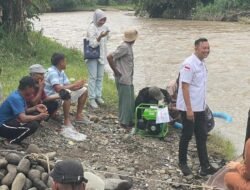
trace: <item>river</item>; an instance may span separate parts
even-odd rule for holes
[[[107,23],[111,32],[111,37],[108,45],[109,51],[113,51],[121,41],[122,31],[129,27],[136,27],[139,32],[139,38],[134,46],[135,64],[135,78],[134,80],[136,91],[146,86],[150,86],[155,85],[161,87],[165,87],[169,81],[176,78],[182,61],[193,52],[193,44],[194,40],[200,37],[205,37],[209,39],[211,48],[211,52],[206,62],[209,71],[208,98],[208,104],[213,111],[219,111],[226,112],[233,116],[233,123],[229,124],[216,118],[216,128],[213,132],[223,136],[231,140],[237,149],[238,155],[242,151],[245,133],[246,123],[250,101],[250,70],[249,66],[250,62],[250,25],[246,25],[238,23],[210,22],[202,21],[188,21],[138,18],[133,16],[132,12],[114,11],[108,11],[107,14],[108,19]],[[82,41],[92,17],[93,12],[73,12],[69,13],[49,13],[40,16],[40,21],[34,21],[35,30],[43,30],[44,35],[52,38],[68,47],[73,47],[82,50]]]

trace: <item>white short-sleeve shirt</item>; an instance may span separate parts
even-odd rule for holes
[[[195,54],[193,54],[185,60],[182,64],[180,71],[180,76],[178,93],[177,100],[177,109],[183,111],[187,111],[186,105],[184,100],[182,88],[182,82],[184,82],[190,84],[189,91],[192,110],[193,112],[197,112],[204,111],[206,106],[206,97],[207,75],[207,69],[205,63],[198,58]]]

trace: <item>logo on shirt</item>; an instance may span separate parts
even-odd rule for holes
[[[189,65],[185,65],[184,68],[186,71],[190,71],[191,69]]]

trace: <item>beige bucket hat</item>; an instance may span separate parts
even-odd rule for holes
[[[124,32],[123,40],[126,42],[131,42],[135,41],[138,37],[138,33],[137,30],[133,29],[129,29]]]

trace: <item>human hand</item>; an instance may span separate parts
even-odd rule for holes
[[[75,88],[79,89],[83,87],[86,82],[84,81],[86,80],[79,80],[74,83],[75,84]]]
[[[43,120],[47,118],[48,118],[49,115],[47,111],[46,113],[41,113],[38,115],[37,116],[38,120]]]
[[[237,165],[241,163],[234,161],[232,161],[230,162],[226,165],[227,168],[232,170],[235,169],[236,169]]]
[[[121,72],[117,70],[115,70],[114,73],[115,76],[118,77],[122,76]]]
[[[189,112],[188,110],[186,114],[187,120],[194,121],[194,114],[192,110],[189,110]]]
[[[40,79],[38,82],[39,87],[40,89],[44,89],[45,85],[45,80],[44,79]]]
[[[37,106],[36,104],[36,110],[40,113],[47,113],[47,107],[46,106],[42,104],[38,104]]]
[[[108,35],[109,31],[108,30],[106,31],[101,32],[100,36],[98,37],[102,38]]]

